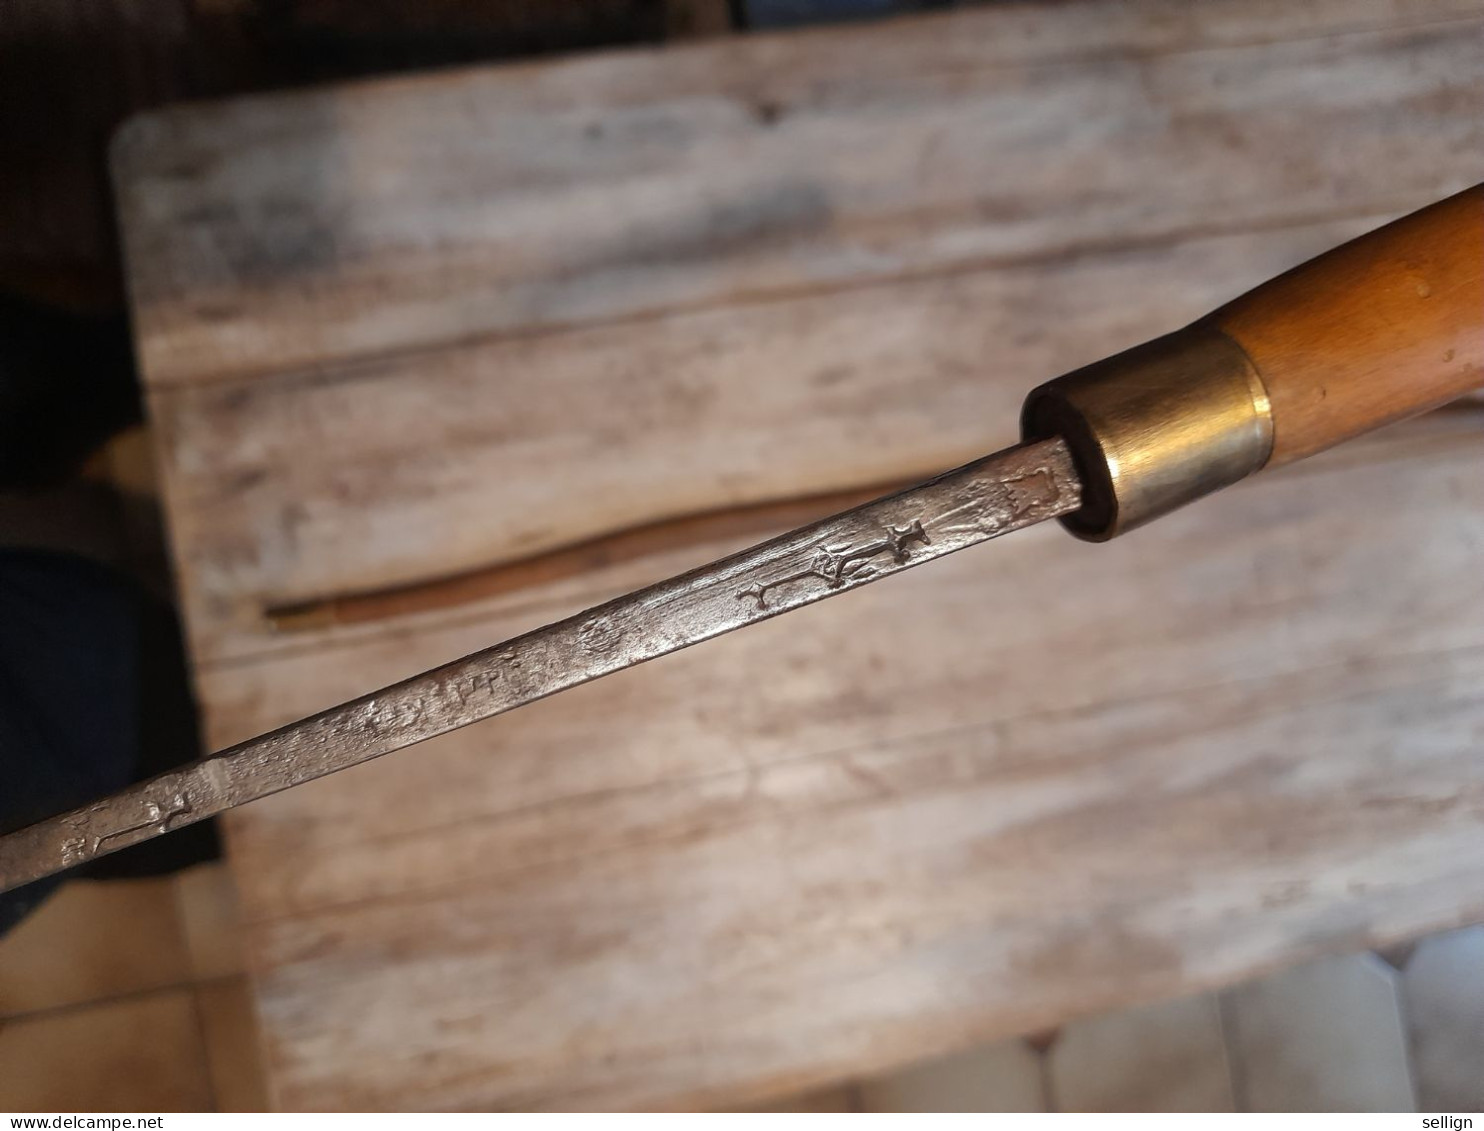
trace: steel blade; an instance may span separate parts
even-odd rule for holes
[[[916,486],[823,519],[703,567],[641,589],[124,789],[110,797],[0,837],[0,889],[5,891],[257,799],[481,720],[606,674],[658,657],[1021,528],[1073,511],[1080,505],[1081,486],[1064,442],[1051,440],[1004,450]]]

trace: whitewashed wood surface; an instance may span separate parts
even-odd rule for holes
[[[785,516],[761,508],[739,527],[652,525],[924,475],[1012,440],[1018,399],[1036,382],[1170,328],[1332,243],[1484,177],[1484,2],[1009,3],[888,24],[405,78],[172,110],[133,122],[114,150],[130,281],[197,681],[213,746],[242,738],[756,538]],[[902,1063],[1103,1008],[1228,983],[1285,962],[1484,917],[1484,418],[1456,408],[1245,486],[1106,547],[1037,529],[241,810],[229,821],[276,1098],[286,1107],[566,1107],[731,1105]],[[589,552],[576,570],[531,566],[510,583],[317,628],[275,630],[266,610],[476,576],[634,527],[628,553]]]

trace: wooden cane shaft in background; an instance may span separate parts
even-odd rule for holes
[[[1239,344],[1258,371],[1271,403],[1274,434],[1270,467],[1297,460],[1385,424],[1429,410],[1484,384],[1484,188],[1483,184],[1421,210],[1306,263],[1218,309],[1209,320]]]

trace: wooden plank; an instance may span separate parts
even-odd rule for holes
[[[173,110],[135,120],[118,139],[116,168],[143,364],[155,388],[424,348],[456,341],[987,264],[1177,236],[1406,209],[1484,177],[1484,82],[1478,75],[1484,5],[1455,0],[1434,3],[1202,4],[1200,19],[1176,2],[1084,3],[1009,6],[824,34],[736,38],[669,51],[602,55],[557,65],[454,72]]]
[[[860,79],[824,37],[688,50],[659,69],[647,55],[388,83],[185,112],[156,122],[156,139],[122,163],[141,340],[145,354],[170,337],[153,319],[181,317],[217,351],[245,360],[239,320],[196,317],[218,278],[231,287],[256,340],[280,343],[320,365],[361,350],[334,328],[341,316],[386,330],[417,288],[408,247],[357,243],[388,225],[409,239],[426,217],[468,237],[425,248],[444,283],[464,248],[479,248],[493,292],[461,291],[412,310],[393,355],[304,374],[192,384],[221,373],[202,358],[178,384],[164,358],[145,357],[166,451],[194,650],[200,661],[303,643],[273,634],[262,614],[269,607],[434,579],[700,509],[927,473],[1005,440],[1019,394],[1041,379],[1172,327],[1302,257],[1436,194],[1444,159],[1428,150],[1479,128],[1484,84],[1457,54],[1482,25],[1456,22],[1459,7],[1408,8],[1409,20],[1446,21],[1445,31],[1365,31],[1293,44],[1294,57],[1227,45],[1259,30],[1227,6],[1177,36],[1164,6],[1118,8],[1122,57],[1075,69],[1045,62],[1090,49],[1085,24],[1034,9],[1061,36],[994,36],[993,66],[967,70],[960,41],[990,36],[983,12],[964,25],[908,21],[908,50]],[[962,223],[977,223],[1015,261],[893,282],[853,259],[847,291],[762,298],[748,283],[745,303],[560,333],[464,343],[464,337],[499,326],[434,324],[462,304],[526,331],[546,318],[515,295],[563,257],[547,237],[593,248],[616,239],[567,222],[592,187],[671,173],[672,192],[707,200],[735,141],[696,91],[734,80],[702,68],[693,51],[732,51],[767,75],[813,65],[823,84],[882,82],[861,96],[882,149],[955,129],[984,137],[944,147],[948,169],[885,181],[805,130],[759,169],[810,172],[853,200],[870,186],[876,216],[913,216],[930,264],[958,263]],[[656,272],[683,271],[689,294],[730,295],[738,256],[810,263],[860,235],[855,222],[783,241],[737,240],[676,261],[663,231],[651,230],[614,263],[614,300],[653,308]],[[683,125],[690,146],[549,149],[547,130],[566,130],[580,101],[620,95],[628,101],[593,118],[627,122],[638,105]],[[1248,163],[1228,144],[1206,146],[1161,123],[1203,121],[1211,138],[1251,128],[1248,90],[1266,83],[1283,92],[1285,115],[1313,122],[1303,131],[1268,129],[1269,141],[1305,151]],[[1090,207],[1059,137],[1094,104],[1115,108],[1087,151],[1129,150],[1096,189],[1118,196]],[[507,141],[456,129],[448,101],[526,115]],[[398,189],[362,200],[380,178],[339,176],[315,163],[363,143]],[[313,243],[310,218],[335,256],[309,272],[327,287],[323,302],[297,288],[293,258]],[[1298,32],[1364,26],[1375,6],[1305,7]],[[620,190],[590,221],[633,236],[647,213]],[[512,193],[539,222],[503,231],[525,250],[485,245]],[[582,489],[523,469],[591,457],[594,472]],[[984,212],[930,204],[973,183],[1006,206]],[[1353,84],[1348,66],[1319,85],[1310,76],[1342,44],[1368,78]],[[452,158],[407,165],[409,137],[431,131]],[[1271,229],[1264,226],[1318,209],[1370,214]],[[1260,178],[1308,169],[1310,198]],[[855,430],[821,424],[869,402],[872,421]],[[863,110],[821,97],[818,128]],[[1406,131],[1376,126],[1411,88]],[[1237,233],[1175,240],[1170,232],[1193,223]],[[373,101],[344,121],[323,100]],[[958,166],[962,150],[1015,173]],[[776,129],[749,121],[736,127],[773,145]],[[841,122],[851,154],[864,143],[859,123]],[[545,162],[539,198],[521,162]],[[861,52],[887,32],[849,32]],[[1246,196],[1234,214],[1211,187]],[[1011,65],[1022,56],[1055,73]],[[995,18],[1033,19],[1016,7]]]
[[[138,121],[119,147],[117,169],[143,367],[162,444],[167,507],[210,743],[221,746],[765,535],[770,511],[586,552],[587,570],[522,568],[520,585],[464,586],[460,605],[384,601],[382,617],[273,635],[263,610],[494,568],[633,526],[778,500],[795,516],[811,496],[931,471],[1011,439],[1018,399],[1035,381],[1174,326],[1311,252],[1482,176],[1484,2],[1021,3],[887,25],[372,83],[171,112]],[[1036,530],[249,807],[228,821],[279,1102],[295,1107],[731,1106],[1133,1000],[1217,985],[1322,949],[1370,944],[1484,915],[1484,783],[1476,750],[1484,715],[1484,501],[1477,408],[1413,423],[1240,488],[1104,548]]]
[[[1471,413],[1448,431],[1399,432],[1358,459],[1326,459],[1249,484],[1109,547],[1079,547],[1051,529],[1032,533],[613,678],[253,807],[231,828],[258,950],[261,998],[283,1102],[291,1106],[609,1106],[722,1102],[881,1067],[1091,1010],[1220,984],[1325,948],[1374,943],[1484,915],[1484,768],[1477,751],[1484,699],[1484,585],[1484,485],[1476,471],[1484,420]],[[493,637],[544,611],[527,612],[206,675],[217,726],[246,730]]]
[[[1038,382],[1182,324],[1235,294],[1389,217],[1379,216],[1122,251],[667,317],[370,362],[320,376],[204,385],[158,392],[153,403],[169,479],[196,657],[202,661],[304,646],[302,636],[275,633],[262,613],[275,606],[445,577],[682,515],[923,476],[1015,441],[1020,400]]]
[[[1182,690],[1339,664],[1357,656],[1427,654],[1484,644],[1480,620],[1449,614],[1484,589],[1475,561],[1481,486],[1474,471],[1484,419],[1472,412],[1447,427],[1412,425],[1348,458],[1342,453],[1243,487],[1138,537],[1087,550],[1048,527],[831,604],[831,610],[755,629],[495,722],[424,744],[417,753],[382,762],[365,794],[315,784],[255,810],[253,826],[277,844],[303,842],[306,860],[279,859],[280,879],[252,878],[279,910],[333,895],[313,888],[318,849],[348,844],[353,829],[371,841],[431,828],[456,839],[472,824],[562,795],[584,797],[727,769],[730,758],[707,743],[723,735],[754,765],[815,747],[851,749],[917,733],[919,716],[979,727],[1007,710],[1028,715],[1087,710]],[[204,674],[203,690],[214,705],[212,742],[223,745],[307,713],[571,610],[573,598],[561,593],[342,644]],[[643,564],[588,577],[591,599],[624,590]],[[632,716],[635,737],[613,734],[610,743],[634,743],[634,757],[614,756],[609,746],[583,754],[623,716]],[[1047,667],[1083,650],[1081,683],[1047,679]],[[1431,529],[1439,489],[1461,508],[1441,538]],[[378,869],[351,898],[386,894],[402,871]],[[1427,550],[1382,566],[1387,547],[1410,536]],[[772,665],[809,677],[801,677],[737,689]],[[861,657],[825,661],[852,632],[863,636]],[[861,687],[891,688],[891,700],[873,707],[859,696]],[[923,644],[887,643],[913,620]],[[406,882],[442,884],[451,877],[411,871]],[[1000,591],[1030,595],[1005,608],[991,599]],[[684,551],[695,558],[726,549],[719,544]],[[647,570],[675,569],[679,550]],[[674,671],[675,691],[648,672]],[[1291,632],[1295,608],[1303,610],[1302,636]],[[499,757],[479,757],[503,733]],[[1096,654],[1099,643],[1118,648],[1116,659]],[[463,750],[426,766],[438,749]],[[1212,615],[1221,615],[1221,632],[1211,640]],[[994,687],[994,696],[975,696],[975,686]]]

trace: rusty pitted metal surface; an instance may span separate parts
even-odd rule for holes
[[[154,837],[228,809],[481,720],[606,674],[658,657],[990,539],[1079,509],[1082,487],[1065,442],[1053,439],[1008,449],[901,492],[856,507],[677,577],[654,584],[122,790],[107,798],[0,838],[0,890],[8,890],[99,856]]]

